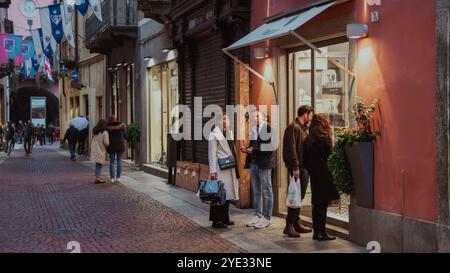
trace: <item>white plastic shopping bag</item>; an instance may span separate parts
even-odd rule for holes
[[[301,187],[300,180],[295,178],[296,177],[292,177],[290,181],[288,193],[286,202],[286,206],[289,208],[293,208],[297,209],[302,207],[301,196]]]

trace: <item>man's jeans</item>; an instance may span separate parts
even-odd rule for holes
[[[10,154],[14,148],[14,139],[10,139],[6,142],[6,146],[5,153]]]
[[[109,158],[110,156],[110,175],[111,179],[119,179],[121,178],[122,166],[122,153],[110,153]],[[117,173],[115,177],[115,161],[117,158]]]
[[[76,157],[75,153],[76,149],[76,146],[77,142],[69,142],[69,150],[71,155],[71,159],[75,159]]]
[[[251,164],[250,170],[254,201],[255,213],[259,217],[263,216],[267,219],[270,220],[272,216],[273,208],[273,194],[271,174],[271,169],[263,169],[259,168],[256,164]]]

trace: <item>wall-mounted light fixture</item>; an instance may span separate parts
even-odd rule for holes
[[[367,5],[372,6],[376,6],[374,5],[378,6],[381,6],[381,0],[366,0]]]
[[[347,27],[347,37],[350,39],[356,39],[363,38],[367,37],[369,32],[369,28],[367,24],[348,24]]]
[[[153,58],[150,56],[148,56],[144,58],[145,61],[149,61]]]
[[[269,58],[269,51],[270,49],[266,47],[261,47],[263,48],[255,48],[254,51],[254,58],[257,59],[265,59]]]
[[[122,63],[119,63],[115,66],[120,67],[122,66]]]
[[[165,48],[161,51],[164,53],[168,53],[172,50],[174,49],[171,48]]]

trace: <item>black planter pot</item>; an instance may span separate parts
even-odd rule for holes
[[[370,209],[374,209],[374,148],[372,142],[356,142],[352,144],[347,144],[345,150],[352,174],[355,190],[356,201],[358,206]]]

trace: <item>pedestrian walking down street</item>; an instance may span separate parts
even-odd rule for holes
[[[19,143],[17,144],[23,144],[24,139],[23,136],[24,125],[22,121],[20,120],[17,127],[17,136]]]
[[[34,127],[30,121],[27,121],[25,125],[23,130],[24,132],[24,143],[25,157],[30,157],[33,147],[33,141],[35,132],[33,131],[35,130]]]
[[[285,131],[283,141],[283,160],[288,171],[291,177],[295,177],[296,179],[300,179],[302,197],[302,202],[305,197],[309,181],[309,175],[302,163],[302,156],[304,140],[308,137],[308,125],[312,120],[314,113],[314,109],[310,106],[301,106],[298,110],[297,117],[288,127]],[[288,208],[288,213],[286,219],[286,226],[283,231],[283,234],[287,235],[292,238],[299,238],[301,233],[310,233],[312,230],[302,225],[300,219],[300,215],[301,209],[297,208]]]
[[[96,179],[95,180],[95,184],[106,183],[106,179],[102,178],[101,175],[102,168],[106,163],[107,149],[110,145],[109,140],[109,134],[107,130],[108,122],[102,119],[98,123],[93,130],[93,135],[92,140],[90,146],[91,149],[90,160],[96,163],[95,172]]]
[[[112,115],[109,119],[109,123],[107,128],[109,135],[109,145],[108,149],[110,164],[110,178],[111,183],[121,182],[122,164],[122,156],[125,150],[125,124],[117,121],[117,117]],[[117,160],[117,170],[115,170],[115,163]]]
[[[77,153],[80,155],[86,154],[85,153],[86,146],[85,144],[87,139],[89,135],[89,127],[88,127],[84,129],[80,131],[79,130],[78,145],[78,149]]]
[[[70,158],[73,161],[77,160],[76,159],[76,148],[78,137],[79,131],[71,124],[70,123],[70,128],[67,130],[63,139],[62,143],[65,143],[67,139],[68,143],[69,149],[71,155]]]
[[[52,145],[54,144],[55,136],[55,126],[52,124],[51,123],[48,127],[47,131],[48,139],[49,144]]]
[[[271,127],[266,116],[260,112],[256,112],[254,116],[257,125],[251,129],[250,146],[246,148],[242,148],[241,152],[246,153],[250,158],[250,166],[245,166],[250,168],[250,173],[255,212],[255,218],[250,221],[247,225],[247,227],[253,227],[256,229],[262,229],[267,228],[270,224],[273,211],[273,201],[274,203],[272,184],[272,170],[274,167],[274,160],[273,155],[274,147],[271,147]]]
[[[230,220],[229,209],[230,202],[239,199],[239,173],[237,169],[237,166],[225,169],[221,168],[219,163],[220,159],[231,158],[237,165],[236,156],[236,152],[234,143],[232,139],[233,134],[229,128],[229,121],[228,116],[224,113],[222,122],[223,126],[223,133],[217,125],[209,135],[208,142],[208,155],[210,170],[210,180],[218,180],[223,182],[226,194],[226,201],[224,205],[211,204],[210,209],[210,221],[212,221],[212,228],[225,229],[236,224]]]
[[[2,150],[2,151],[6,149],[5,140],[4,141],[5,133],[5,127],[4,125],[0,123],[0,150]]]
[[[302,162],[304,166],[308,171],[311,177],[312,202],[313,208],[313,240],[325,241],[334,240],[337,238],[327,235],[326,230],[327,209],[329,204],[333,201],[339,200],[340,196],[334,184],[333,178],[332,174],[327,165],[327,160],[331,153],[332,145],[332,129],[329,121],[326,116],[322,114],[314,115],[309,131],[309,135],[304,143],[303,158]]]
[[[5,134],[6,141],[6,145],[5,154],[6,152],[9,157],[14,148],[15,136],[16,136],[15,129],[13,123],[9,122],[8,123]]]

